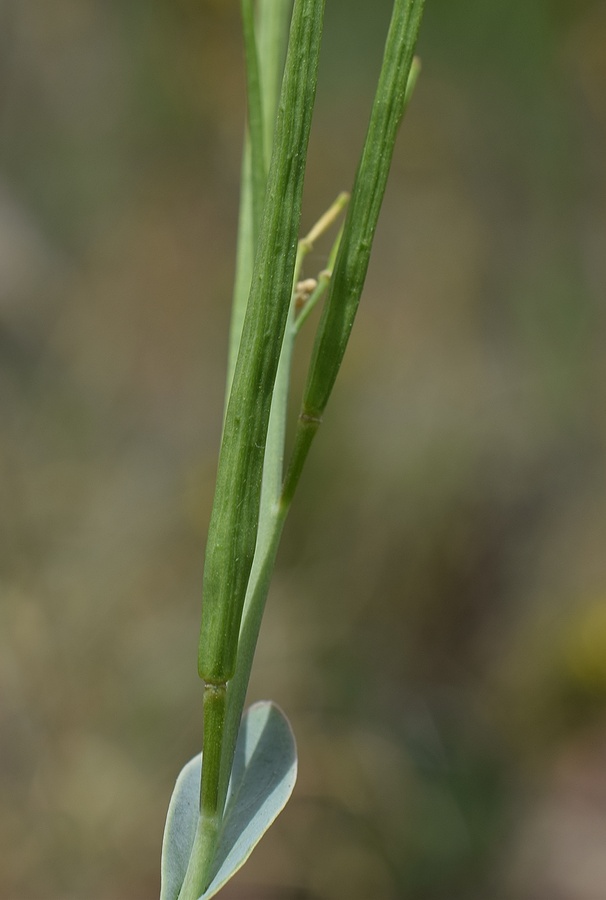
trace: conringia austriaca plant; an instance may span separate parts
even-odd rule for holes
[[[424,0],[395,0],[368,131],[350,198],[343,192],[307,235],[298,241],[304,173],[315,93],[325,0],[241,0],[247,78],[248,125],[244,149],[236,273],[227,380],[227,396],[215,494],[208,534],[203,584],[202,622],[198,666],[203,683],[203,752],[188,763],[179,775],[169,807],[163,843],[161,900],[200,900],[213,897],[240,867],[290,797],[296,777],[296,749],[291,729],[283,713],[271,702],[256,703],[242,716],[257,638],[282,529],[312,441],[317,430],[341,364],[361,294],[397,134],[418,73],[413,55]],[[314,305],[324,297],[324,306],[318,327],[291,456],[285,467],[284,451],[290,369],[295,339]],[[303,262],[318,237],[336,224],[347,205],[347,212],[324,269],[314,279],[302,277]]]

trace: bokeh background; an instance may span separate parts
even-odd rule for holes
[[[606,322],[606,4],[601,0],[428,0],[420,45],[424,71],[400,138],[361,309],[346,360],[287,527],[251,685],[251,699],[274,698],[291,716],[300,748],[300,777],[292,802],[224,895],[227,900],[486,900],[603,900],[606,890]],[[176,773],[201,744],[201,692],[195,667],[203,555],[219,439],[235,240],[244,97],[238,2],[209,0],[2,0],[0,18],[0,894],[4,900],[147,900],[158,896],[160,849],[165,813]],[[308,227],[352,178],[366,125],[390,7],[388,0],[328,0],[317,109],[309,160],[303,227]],[[311,335],[303,337],[293,390],[300,389]],[[322,269],[328,245],[319,244],[305,274]]]

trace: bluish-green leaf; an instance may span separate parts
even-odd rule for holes
[[[260,839],[287,803],[295,784],[297,771],[296,744],[288,720],[275,704],[265,701],[252,705],[243,718],[238,738],[226,808],[212,870],[212,881],[199,900],[210,900],[243,865]],[[169,805],[162,850],[162,883],[160,900],[177,900],[195,843],[199,817],[201,758],[201,753],[186,764],[179,775]]]

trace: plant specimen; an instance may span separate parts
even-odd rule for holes
[[[257,638],[282,529],[304,465],[342,361],[362,291],[398,129],[419,70],[413,55],[424,0],[395,0],[367,135],[350,198],[342,192],[305,238],[298,240],[304,174],[315,94],[325,0],[261,0],[241,0],[247,76],[248,126],[244,155],[233,316],[230,340],[226,404],[215,494],[208,534],[203,584],[202,622],[198,667],[204,686],[203,752],[187,764],[179,776],[169,809],[163,847],[161,900],[198,900],[212,897],[239,868],[290,797],[296,776],[296,748],[288,721],[274,703],[257,703],[242,715]],[[295,339],[316,303],[323,298],[324,305],[317,332],[290,458],[284,465],[289,376]],[[302,279],[302,264],[318,236],[334,225],[347,205],[347,211],[324,270],[314,279]]]

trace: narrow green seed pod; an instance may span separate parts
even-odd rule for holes
[[[414,50],[423,8],[423,0],[396,0],[388,33],[380,77],[372,109],[366,140],[356,176],[339,250],[315,344],[303,402],[303,428],[310,432],[309,424],[320,418],[331,392],[344,355],[365,280],[375,231],[388,177],[398,130],[417,72],[415,67],[410,78]]]
[[[305,164],[315,92],[325,0],[297,0],[294,8],[265,203],[249,299],[225,422],[217,476],[217,483],[209,530],[203,584],[202,627],[199,651],[199,674],[207,683],[221,684],[233,677],[243,604],[256,542],[264,452],[272,395],[290,300],[297,245]]]

